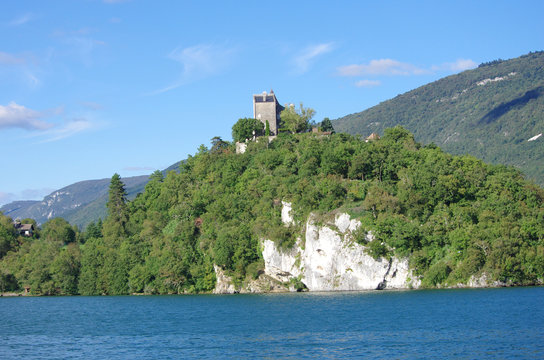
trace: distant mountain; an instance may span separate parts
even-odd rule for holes
[[[425,143],[434,143],[450,153],[457,154],[468,153],[492,163],[513,165],[519,168],[537,183],[544,184],[544,136],[539,136],[544,130],[544,52],[540,51],[509,60],[497,60],[482,64],[477,68],[444,78],[403,94],[364,111],[346,116],[333,121],[333,125],[336,131],[367,136],[374,132],[382,134],[385,128],[401,125],[414,133],[416,140]]]
[[[30,218],[34,219],[41,224],[54,217],[62,217],[71,223],[81,226],[105,216],[105,205],[107,201],[110,179],[105,179],[81,181],[55,191],[48,195],[41,201],[18,201],[3,206],[0,209],[4,214],[13,218]],[[147,182],[149,176],[128,177],[122,179],[125,184],[127,194],[135,196],[137,192],[142,192]]]
[[[88,223],[106,218],[106,205],[108,198],[108,192],[111,178],[83,181],[75,183],[55,191],[48,195],[41,201],[16,201],[2,206],[0,210],[3,214],[15,219],[33,218],[41,225],[49,219],[60,216],[72,224],[84,228]],[[141,176],[122,178],[127,194],[128,199],[134,199],[138,193],[142,193],[149,178],[148,174]],[[179,169],[180,162],[179,162],[162,171],[165,174],[170,171]]]

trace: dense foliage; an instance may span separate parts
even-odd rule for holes
[[[232,130],[232,136],[233,140],[239,142],[243,142],[247,139],[251,139],[256,136],[261,136],[264,134],[265,126],[260,120],[252,118],[241,118],[233,125]]]
[[[512,165],[519,168],[537,183],[544,185],[544,154],[543,137],[534,142],[527,140],[543,132],[544,124],[544,51],[529,54],[510,60],[497,60],[483,64],[476,69],[449,76],[406,93],[359,113],[352,114],[333,121],[336,131],[367,136],[374,132],[382,134],[385,129],[399,124],[414,133],[416,140],[426,144],[434,142],[448,152],[455,154],[470,154],[490,163]]]
[[[523,179],[517,170],[504,166],[488,165],[471,156],[452,156],[433,145],[423,147],[414,141],[413,135],[400,127],[386,130],[381,140],[366,142],[351,135],[282,134],[272,142],[250,142],[245,154],[235,154],[233,143],[210,150],[203,146],[182,164],[179,173],[171,171],[165,178],[159,171],[153,174],[143,193],[126,203],[122,182],[114,175],[110,186],[109,215],[103,223],[93,223],[82,233],[71,234],[66,224],[54,219],[44,225],[40,238],[22,238],[13,232],[8,217],[0,218],[0,280],[3,291],[16,291],[28,286],[33,293],[58,294],[110,294],[207,292],[214,288],[215,281],[214,264],[223,267],[238,283],[257,276],[263,267],[259,239],[270,238],[281,247],[289,247],[300,234],[310,213],[327,215],[335,211],[346,211],[362,221],[362,229],[354,234],[355,240],[365,244],[372,256],[409,256],[411,265],[426,286],[453,285],[486,274],[489,279],[514,284],[533,284],[541,282],[544,274],[544,190]],[[281,223],[281,200],[292,202],[296,226],[286,227]],[[368,230],[373,232],[375,240],[367,244],[364,235]]]
[[[292,133],[293,134],[297,133],[304,132],[310,129],[311,125],[311,120],[315,114],[315,110],[311,108],[305,108],[301,102],[298,111],[293,105],[287,106],[282,111],[280,115],[282,128]]]

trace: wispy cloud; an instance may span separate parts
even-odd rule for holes
[[[217,45],[205,44],[201,44],[195,46],[183,48],[175,48],[167,57],[180,63],[183,69],[177,80],[170,85],[151,93],[156,94],[172,90],[191,82],[217,74],[224,70],[229,64],[232,57],[236,50],[235,48]]]
[[[63,113],[64,109],[61,107],[44,111],[39,111],[33,110],[13,102],[5,106],[0,105],[0,129],[20,128],[31,132],[26,137],[41,138],[40,143],[57,141],[77,134],[95,127],[95,124],[86,118],[78,118],[59,123],[42,120],[46,118],[54,117]]]
[[[8,74],[12,76],[15,75],[19,81],[22,79],[24,83],[31,88],[35,88],[42,83],[36,74],[39,70],[38,62],[37,58],[30,53],[20,54],[13,54],[4,52],[0,52],[0,68],[9,68]]]
[[[308,46],[301,51],[298,55],[293,58],[293,60],[295,67],[295,71],[300,74],[307,72],[312,62],[319,56],[329,52],[333,50],[334,44],[332,43],[324,43],[320,44]]]
[[[89,66],[93,64],[94,57],[96,50],[108,44],[104,41],[93,38],[93,34],[97,32],[97,29],[90,27],[81,27],[72,30],[62,29],[57,29],[52,32],[52,36],[60,41],[62,45],[57,52],[59,54],[73,56],[81,61],[84,65]]]
[[[477,63],[470,59],[458,59],[454,62],[449,63],[445,63],[439,66],[433,67],[433,70],[443,70],[455,72],[458,72],[470,69],[476,68],[478,64]]]
[[[27,23],[35,18],[35,15],[30,13],[26,13],[10,21],[7,25],[12,26],[19,26]]]
[[[32,72],[30,70],[26,69],[24,71],[24,79],[26,83],[30,88],[34,88],[38,87],[41,83],[40,79]]]
[[[379,86],[381,85],[381,81],[377,80],[372,80],[364,79],[356,82],[355,85],[358,87],[374,87]]]
[[[428,68],[424,68],[408,63],[402,62],[392,59],[376,59],[367,63],[359,64],[353,64],[337,67],[337,75],[347,77],[357,77],[368,76],[372,77],[389,76],[409,76],[433,74],[440,71],[457,72],[473,68],[477,66],[475,62],[469,59],[459,59],[454,62],[444,63],[440,65],[433,65]],[[362,79],[354,83],[358,87],[373,87],[381,85],[381,81],[377,80]]]
[[[408,63],[404,63],[393,59],[379,59],[377,60],[372,60],[366,64],[354,64],[343,66],[337,68],[338,75],[343,76],[352,76],[375,75],[387,75],[391,76],[400,75],[419,75],[428,73],[429,71]]]
[[[74,51],[84,65],[89,66],[93,64],[93,53],[97,47],[105,45],[105,42],[88,37],[80,36],[74,36],[66,39],[66,43],[73,48]]]
[[[59,126],[50,129],[40,134],[40,136],[45,138],[40,142],[42,143],[53,142],[70,137],[87,130],[91,129],[93,126],[92,122],[84,118],[79,118],[67,122]]]
[[[39,119],[45,116],[43,112],[36,111],[25,107],[14,102],[10,102],[7,106],[0,105],[0,129],[11,128],[20,128],[28,130],[45,130],[50,129],[54,125]]]
[[[0,52],[0,65],[20,65],[25,63],[26,61],[24,57],[18,56],[4,52]]]

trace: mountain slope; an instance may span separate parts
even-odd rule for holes
[[[70,223],[83,228],[90,223],[106,217],[106,205],[108,198],[110,178],[96,180],[88,180],[75,183],[53,192],[47,196],[41,201],[16,201],[2,206],[0,210],[3,214],[14,219],[32,218],[41,224],[54,217],[62,217]],[[129,200],[134,199],[138,193],[142,193],[149,179],[148,175],[141,176],[122,178],[127,194]],[[177,162],[161,172],[165,175],[170,171],[178,171],[181,162]]]
[[[417,141],[428,143],[433,142],[445,150],[454,154],[463,154],[468,153],[489,162],[516,166],[537,182],[543,185],[544,173],[544,136],[531,141],[527,141],[544,132],[544,52],[540,51],[506,61],[498,60],[482,64],[478,68],[444,78],[403,94],[364,111],[346,116],[333,121],[333,125],[336,131],[367,136],[374,132],[382,134],[385,128],[401,125],[413,132]]]
[[[105,206],[107,200],[108,190],[110,179],[104,179],[83,181],[75,183],[55,191],[48,195],[41,201],[19,201],[4,205],[0,210],[6,215],[12,218],[30,218],[35,219],[40,225],[53,217],[62,217],[71,223],[80,226],[84,226],[90,222],[106,217]],[[146,175],[142,176],[123,178],[128,194],[134,198],[138,192],[142,192],[149,177]]]

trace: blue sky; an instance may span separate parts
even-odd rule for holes
[[[252,94],[273,89],[281,103],[303,103],[317,111],[314,120],[331,119],[363,110],[419,86],[498,58],[507,59],[544,48],[544,1],[254,1],[183,1],[103,0],[29,1],[3,1],[0,17],[0,137],[3,151],[0,164],[0,204],[16,200],[40,199],[50,192],[78,181],[111,177],[116,171],[123,177],[148,174],[157,169],[163,169],[195,152],[199,144],[207,144],[214,135],[231,141],[231,127],[240,117],[252,117]]]

